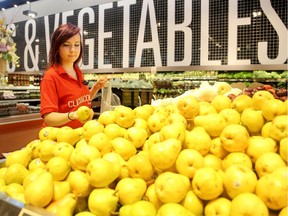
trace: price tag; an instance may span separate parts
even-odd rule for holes
[[[155,75],[157,72],[157,68],[155,67],[151,67],[151,74]]]

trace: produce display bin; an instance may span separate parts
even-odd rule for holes
[[[23,203],[11,198],[4,193],[2,192],[0,192],[0,215],[3,216],[56,216],[56,215],[46,211],[46,210],[42,208],[38,208],[34,206],[28,205],[23,204]]]
[[[138,99],[139,93],[139,89],[122,89],[122,97],[120,98],[121,102],[122,105],[131,107],[132,108],[137,107],[135,106],[139,106],[139,97]]]
[[[151,104],[152,97],[153,93],[153,89],[139,89],[123,88],[121,89],[117,88],[113,88],[112,90],[120,99],[122,105],[134,108],[141,105],[147,104]]]
[[[141,105],[147,104],[151,104],[152,99],[153,95],[153,89],[141,89],[139,93],[140,99],[141,101]]]
[[[43,123],[43,119],[41,118],[40,113],[32,113],[34,114],[29,114],[10,116],[1,119],[0,124],[0,158],[5,157],[1,154],[14,151],[20,149],[24,147],[31,141],[38,138],[38,134],[40,130]]]

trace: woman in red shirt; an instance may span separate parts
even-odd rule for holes
[[[90,107],[91,111],[90,117],[87,121],[92,119],[94,114],[93,110],[91,108],[91,101],[99,90],[105,86],[107,82],[107,78],[101,78],[89,89],[84,83],[84,77],[78,65],[82,57],[83,48],[82,45],[80,30],[77,26],[70,24],[63,24],[56,29],[52,35],[50,52],[49,53],[49,61],[47,67],[48,68],[44,75],[40,85],[41,97],[41,106],[40,113],[44,120],[43,127],[48,126],[58,127],[69,126],[73,128],[77,128],[83,126],[84,122],[79,121],[76,111],[79,107],[84,105]]]

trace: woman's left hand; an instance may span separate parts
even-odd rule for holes
[[[99,90],[105,87],[107,83],[109,78],[105,77],[101,77],[101,79],[100,77],[92,87],[90,90],[90,95],[92,99],[94,98]]]
[[[97,88],[95,89],[100,89],[106,86],[108,79],[107,77],[100,77],[102,78],[98,79],[96,83],[95,83],[93,87]]]

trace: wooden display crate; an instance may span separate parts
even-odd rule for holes
[[[140,98],[141,102],[141,105],[147,104],[151,104],[153,93],[153,89],[141,89],[139,93]]]
[[[132,89],[124,88],[120,89],[116,88],[113,88],[112,90],[120,99],[122,105],[134,108],[141,105],[147,104],[151,104],[153,89]]]

